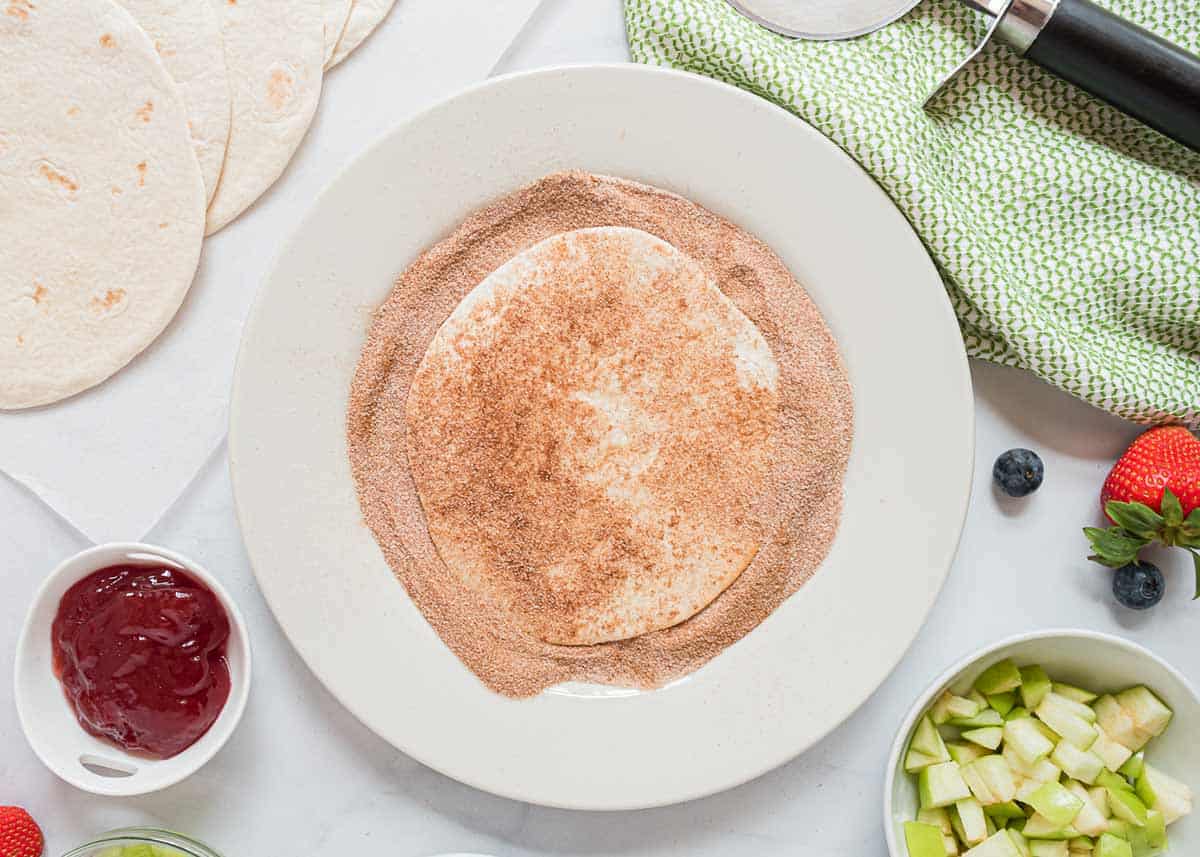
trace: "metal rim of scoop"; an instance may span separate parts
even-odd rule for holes
[[[775,33],[790,38],[817,41],[833,41],[849,39],[872,33],[898,20],[917,6],[920,0],[906,0],[899,9],[888,13],[886,17],[849,30],[836,32],[812,32],[793,29],[774,22],[752,11],[745,6],[743,0],[727,0],[730,6],[746,18]]]

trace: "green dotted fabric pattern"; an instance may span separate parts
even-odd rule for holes
[[[1031,370],[1047,381],[1107,411],[1138,422],[1178,422],[1200,428],[1200,157],[1021,59],[1003,45],[991,45],[927,111],[921,107],[928,93],[980,41],[986,21],[954,0],[927,0],[901,21],[863,38],[839,42],[794,41],[774,35],[741,16],[722,0],[624,0],[629,40],[636,61],[701,73],[747,89],[790,110],[823,132],[871,173],[908,217],[938,265],[970,355]],[[1193,0],[1109,0],[1108,8],[1192,50],[1200,49],[1200,19]]]

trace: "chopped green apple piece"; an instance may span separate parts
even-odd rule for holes
[[[980,758],[961,768],[961,775],[973,795],[985,806],[1012,801],[1016,796],[1017,784],[1012,771],[1007,762],[1000,755],[988,755]]]
[[[975,702],[946,691],[934,704],[930,711],[930,717],[937,726],[947,722],[952,718],[959,717],[967,718],[975,716],[980,711],[980,706]]]
[[[1013,720],[1017,719],[1028,718],[1032,716],[1028,710],[1022,706],[1016,706],[1009,713],[1005,715],[1005,720]]]
[[[1052,682],[1042,667],[1034,665],[1020,669],[1020,674],[1022,682],[1020,689],[1023,705],[1030,710],[1036,709],[1046,694],[1052,690]]]
[[[1104,771],[1097,778],[1097,785],[1104,787],[1110,790],[1114,789],[1134,792],[1133,786],[1122,777],[1109,771]]]
[[[962,737],[966,740],[993,751],[998,749],[1003,739],[1003,729],[998,726],[971,730],[963,732]]]
[[[1033,723],[1046,738],[1056,745],[1063,740],[1062,736],[1049,727],[1046,723],[1041,720],[1035,715],[1032,719]]]
[[[1111,739],[1132,751],[1140,750],[1146,742],[1139,736],[1135,723],[1130,715],[1120,704],[1114,696],[1106,695],[1097,699],[1091,706],[1097,716],[1097,724]]]
[[[1035,813],[1026,823],[1023,832],[1027,839],[1062,840],[1068,840],[1080,836],[1080,832],[1071,825],[1058,825],[1039,813]]]
[[[1028,806],[1031,795],[1044,783],[1031,779],[1022,777],[1018,777],[1017,784],[1017,791],[1015,796],[1015,800]]]
[[[936,808],[948,806],[972,795],[963,779],[958,765],[952,761],[923,768],[920,772],[918,782],[921,808]]]
[[[1157,849],[1164,848],[1167,844],[1166,820],[1164,814],[1160,810],[1152,809],[1147,812],[1147,822],[1143,831],[1146,837],[1147,843],[1151,849]]]
[[[1050,756],[1050,761],[1059,767],[1067,776],[1091,785],[1095,783],[1096,779],[1105,767],[1103,761],[1096,755],[1091,752],[1079,749],[1067,741],[1061,741]]]
[[[1095,701],[1099,695],[1083,689],[1068,684],[1055,682],[1052,687],[1053,691],[1057,694],[1086,705]]]
[[[1022,682],[1021,671],[1011,659],[1006,659],[992,665],[979,676],[975,683],[975,688],[980,692],[986,695],[996,694],[1011,691],[1021,686]]]
[[[1047,782],[1058,781],[1062,771],[1048,759],[1044,758],[1033,763],[1029,763],[1023,760],[1010,743],[1005,743],[1002,748],[1002,755],[1014,772],[1024,777],[1040,782]]]
[[[1134,792],[1122,789],[1108,788],[1109,802],[1109,808],[1115,818],[1125,821],[1137,827],[1141,827],[1145,825],[1147,818],[1147,807]]]
[[[930,718],[926,716],[921,719],[911,739],[905,761],[905,769],[910,773],[915,773],[934,764],[948,762],[951,758],[944,742]]]
[[[1007,746],[1011,747],[1016,755],[1028,764],[1033,764],[1045,757],[1054,749],[1054,745],[1037,727],[1031,718],[1008,720],[1004,726],[1004,740]]]
[[[1081,715],[1077,709],[1086,707],[1053,693],[1048,693],[1034,714],[1050,728],[1081,750],[1087,750],[1095,741],[1098,735],[1096,727],[1086,718]],[[1096,713],[1087,709],[1092,718]]]
[[[960,765],[965,765],[976,759],[989,754],[987,750],[979,745],[950,742],[947,746],[951,759]]]
[[[1011,691],[989,695],[987,698],[988,705],[1002,716],[1005,716],[1016,706],[1017,694]]]
[[[1144,790],[1154,794],[1153,809],[1160,811],[1164,817],[1166,825],[1170,825],[1191,813],[1193,808],[1193,792],[1187,785],[1169,776],[1149,764],[1145,764],[1139,784],[1144,780],[1146,785]]]
[[[952,825],[956,817],[959,823],[954,825],[955,831],[966,845],[973,846],[982,842],[988,838],[987,824],[982,806],[976,798],[969,798],[955,803],[954,808],[954,813],[951,817]]]
[[[1082,703],[1070,697],[1062,695],[1052,691],[1051,695],[1054,699],[1056,704],[1073,713],[1090,723],[1096,723],[1097,716],[1094,710],[1090,705]]]
[[[918,811],[916,820],[924,824],[932,825],[939,828],[944,835],[953,833],[949,813],[946,808],[923,808]]]
[[[1101,786],[1097,786],[1087,790],[1091,802],[1101,813],[1106,818],[1112,817],[1109,809],[1107,789]]]
[[[917,773],[921,770],[932,765],[941,763],[947,760],[931,756],[927,756],[915,750],[909,750],[906,754],[904,764],[906,772],[911,773]]]
[[[1145,736],[1158,737],[1165,731],[1172,717],[1172,711],[1152,692],[1144,686],[1138,686],[1118,693],[1115,698],[1118,703],[1131,717],[1138,732]]]
[[[966,852],[962,857],[1024,857],[1012,839],[1007,830],[1002,830],[995,833],[982,843]]]
[[[1064,827],[1070,824],[1084,807],[1084,802],[1059,783],[1044,783],[1030,796],[1029,803],[1037,812],[1058,827]]]
[[[952,833],[948,835],[944,835],[943,840],[945,845],[947,857],[957,857],[961,852],[960,843],[955,835]]]
[[[1129,781],[1134,782],[1141,777],[1144,770],[1144,752],[1140,751],[1136,753],[1131,753],[1129,759],[1122,765],[1118,768],[1108,768],[1126,777]]]
[[[1086,837],[1081,837],[1069,841],[1069,847],[1071,852],[1084,852],[1090,854],[1094,847],[1094,842],[1092,838]]]
[[[1002,803],[994,804],[984,808],[984,812],[988,817],[998,821],[1007,821],[1013,819],[1022,819],[1026,818],[1024,810],[1018,804],[1012,801]]]
[[[1096,806],[1085,786],[1080,781],[1070,780],[1065,787],[1074,795],[1083,801],[1084,805],[1072,823],[1074,827],[1086,836],[1097,836],[1109,829],[1109,825],[1106,814]]]
[[[1098,728],[1098,734],[1096,739],[1089,751],[1099,757],[1107,769],[1114,772],[1119,771],[1132,758],[1132,751],[1112,739],[1102,728]]]
[[[1032,857],[1069,857],[1068,843],[1064,841],[1035,840],[1030,842],[1030,848]]]
[[[998,712],[990,708],[984,708],[972,717],[962,718],[956,717],[949,720],[950,725],[963,729],[973,729],[1003,726],[1004,719]]]
[[[938,827],[914,821],[904,823],[904,834],[909,857],[946,857],[947,853],[942,832]]]
[[[1022,857],[1032,857],[1028,841],[1021,832],[1014,829],[1007,829],[1006,831],[1013,843],[1017,848]]]
[[[1120,819],[1110,818],[1109,823],[1109,833],[1114,836],[1128,840],[1130,839],[1132,831],[1136,828],[1128,822]]]
[[[1098,840],[1094,854],[1098,857],[1133,857],[1132,847],[1128,841],[1105,832]]]

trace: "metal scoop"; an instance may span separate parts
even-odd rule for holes
[[[1050,71],[1188,147],[1200,152],[1200,58],[1087,0],[959,0],[969,7],[993,18],[984,42],[928,97],[927,104],[995,38]],[[834,40],[868,34],[898,19],[917,5],[917,0],[727,0],[734,8],[775,32],[795,38]]]

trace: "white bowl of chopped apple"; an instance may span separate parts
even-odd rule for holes
[[[899,730],[889,762],[884,798],[886,836],[891,857],[1153,857],[1161,854],[1200,855],[1200,821],[1192,817],[1192,787],[1200,787],[1200,698],[1182,674],[1147,650],[1117,636],[1078,630],[1053,630],[1012,637],[977,652],[950,668],[919,698]]]

